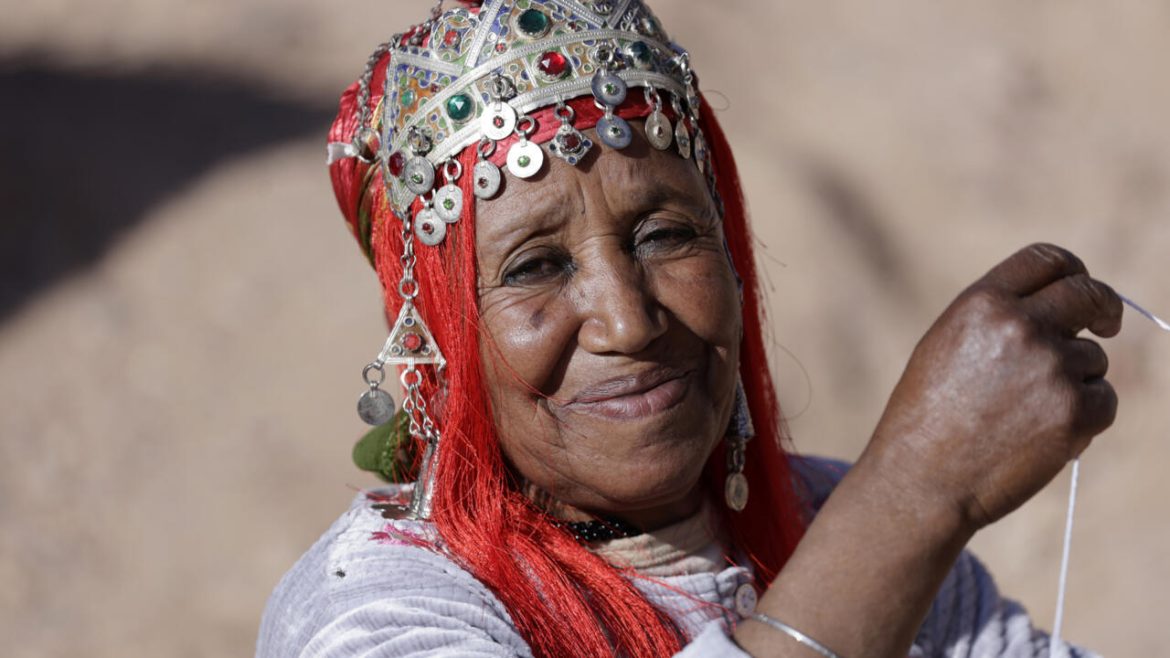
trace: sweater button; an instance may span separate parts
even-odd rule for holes
[[[754,587],[749,583],[744,583],[737,588],[734,595],[735,601],[735,609],[738,615],[745,618],[754,613],[758,600],[758,596]]]

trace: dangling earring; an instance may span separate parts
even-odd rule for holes
[[[727,476],[725,483],[725,501],[729,508],[737,512],[742,511],[746,506],[749,494],[749,487],[747,479],[743,472],[746,459],[746,443],[754,437],[754,429],[741,377],[737,377],[734,407],[726,434]]]
[[[405,164],[406,186],[421,199],[424,206],[411,221],[409,206],[402,213],[402,275],[397,288],[402,304],[391,332],[377,357],[363,369],[362,375],[368,388],[358,400],[358,415],[370,425],[383,426],[395,418],[395,401],[381,386],[386,378],[385,367],[402,366],[399,378],[404,394],[400,412],[404,417],[395,424],[405,426],[410,438],[426,444],[409,506],[396,510],[416,519],[430,518],[434,486],[436,457],[442,435],[428,412],[426,399],[422,392],[424,376],[420,366],[432,366],[437,380],[441,379],[446,361],[414,302],[421,288],[414,274],[415,261],[414,240],[433,246],[442,242],[447,224],[458,220],[462,207],[462,191],[455,183],[463,171],[456,160],[443,162],[442,172],[446,183],[436,194],[433,190],[436,170],[426,156],[433,144],[428,132],[412,130],[408,141],[412,156]]]

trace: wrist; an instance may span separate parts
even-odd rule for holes
[[[875,450],[873,442],[842,481],[834,495],[860,513],[888,520],[887,527],[904,542],[926,552],[940,551],[958,553],[982,525],[969,511],[969,504],[954,494],[951,478],[943,471],[925,466],[914,450],[912,440],[882,442],[881,448]]]
[[[870,453],[856,463],[832,494],[809,527],[798,548],[760,602],[756,612],[780,621],[842,656],[881,655],[905,655],[941,583],[973,532],[953,505],[939,504],[928,493],[930,489],[917,487],[897,473],[898,462]],[[759,623],[744,623],[735,630],[735,640],[752,656],[815,656],[815,651],[799,642],[777,642],[776,630]]]

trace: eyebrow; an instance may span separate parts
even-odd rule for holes
[[[514,250],[516,246],[538,236],[547,235],[558,230],[569,220],[573,206],[561,195],[541,193],[534,190],[516,200],[524,207],[519,220],[511,219],[505,222],[477,222],[477,233],[489,247],[485,251],[485,255],[507,254]],[[499,228],[493,232],[493,225]]]
[[[645,189],[636,198],[636,202],[631,205],[629,210],[638,215],[672,204],[676,207],[682,207],[693,213],[695,217],[705,222],[718,222],[722,219],[717,205],[707,191],[694,189],[678,185],[672,177],[668,177]]]
[[[668,184],[654,185],[649,191],[638,196],[641,209],[660,206],[668,202],[678,201],[701,208],[706,213],[711,204],[706,196],[698,198],[682,189]]]

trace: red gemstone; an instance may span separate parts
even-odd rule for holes
[[[566,72],[567,64],[567,60],[565,56],[556,51],[547,51],[540,56],[537,63],[539,70],[547,76],[556,78],[561,76]]]
[[[407,333],[403,338],[402,342],[404,347],[409,351],[416,352],[423,346],[423,340],[420,335],[413,333]]]
[[[560,143],[563,150],[570,153],[576,152],[581,148],[582,144],[580,137],[576,134],[571,132],[563,135],[560,139]]]
[[[460,41],[460,36],[458,32],[454,30],[448,30],[444,36],[444,44],[449,47],[456,45]]]
[[[389,157],[388,168],[392,176],[400,179],[404,171],[405,163],[405,158],[401,151],[397,151]]]
[[[495,116],[492,121],[493,125],[497,128],[501,128],[505,125],[505,121],[503,117],[499,116]]]

